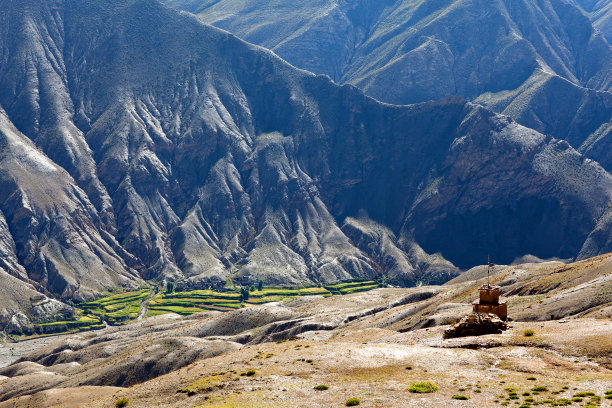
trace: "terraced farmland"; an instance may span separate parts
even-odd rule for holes
[[[322,287],[290,288],[264,288],[260,290],[251,289],[246,300],[239,291],[219,292],[208,290],[199,290],[184,292],[158,294],[150,301],[147,316],[152,316],[171,312],[183,315],[209,310],[226,311],[254,305],[287,300],[300,296],[307,296],[318,295],[325,296],[340,295],[369,290],[379,287],[375,281],[351,281]]]
[[[86,313],[99,317],[111,325],[116,325],[121,324],[133,319],[137,318],[139,313],[142,302],[150,297],[152,293],[150,289],[143,289],[138,291],[122,293],[105,297],[92,302],[83,303],[79,305]]]
[[[65,334],[98,329],[106,327],[101,319],[90,315],[77,315],[73,320],[61,320],[49,323],[35,324],[34,329],[36,335],[43,335],[61,333],[65,333]]]
[[[210,290],[197,290],[192,291],[158,294],[150,301],[147,316],[152,316],[171,312],[183,315],[187,315],[208,310],[219,310],[224,311],[242,308],[240,292],[218,292]]]
[[[211,310],[220,311],[229,311],[250,306],[279,301],[289,300],[296,297],[317,295],[326,297],[334,295],[341,295],[370,290],[380,286],[376,281],[346,281],[339,283],[318,287],[290,288],[277,288],[271,287],[258,290],[251,286],[248,291],[248,297],[239,290],[221,292],[210,290],[199,290],[154,294],[152,289],[146,289],[110,295],[91,302],[82,303],[77,306],[77,314],[73,320],[59,320],[54,322],[36,325],[35,330],[37,335],[68,333],[102,328],[107,325],[121,325],[138,318],[142,307],[146,307],[146,317],[170,313],[185,315]]]

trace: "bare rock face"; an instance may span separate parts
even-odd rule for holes
[[[612,177],[597,164],[586,159],[569,146],[457,97],[405,107],[381,104],[351,86],[338,86],[328,78],[298,70],[271,53],[153,0],[27,0],[1,3],[0,32],[0,267],[19,283],[60,298],[82,300],[114,287],[136,287],[142,278],[179,281],[183,287],[222,286],[230,276],[240,282],[263,281],[266,286],[325,283],[342,279],[387,277],[400,285],[438,283],[458,275],[460,268],[480,264],[487,251],[502,263],[528,253],[541,257],[577,257],[588,239],[588,255],[610,250],[608,204],[612,196]],[[20,309],[16,306],[6,312],[4,322]]]
[[[162,0],[168,4],[195,13],[205,21],[272,50],[296,66],[316,73],[328,75],[336,81],[354,85],[381,101],[402,104],[439,99],[451,95],[460,96],[487,106],[545,134],[569,141],[573,147],[610,169],[609,157],[612,110],[609,91],[612,86],[612,49],[602,34],[609,35],[612,30],[612,5],[606,0],[573,0],[591,16],[594,25],[577,7],[562,0],[547,0],[540,2],[508,0],[499,1],[461,0],[420,3],[411,0],[359,1],[319,0],[305,3],[298,0]]]
[[[471,336],[476,336],[488,334],[500,334],[502,331],[507,329],[507,324],[494,314],[485,314],[471,313],[471,314],[462,318],[459,322],[445,330],[443,335],[444,339]]]

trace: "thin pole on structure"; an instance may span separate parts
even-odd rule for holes
[[[487,269],[487,287],[490,288],[490,265],[491,267],[490,258],[490,254],[488,254]]]

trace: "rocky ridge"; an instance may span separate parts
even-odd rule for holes
[[[404,104],[440,99],[449,95],[456,95],[475,101],[514,118],[517,122],[559,139],[565,139],[575,148],[610,169],[607,154],[610,150],[612,65],[612,49],[604,37],[578,8],[564,0],[528,1],[490,1],[462,0],[426,2],[417,0],[359,1],[325,0],[305,3],[298,1],[166,0],[167,4],[195,13],[204,21],[234,33],[240,37],[268,48],[298,67],[329,76],[339,83],[353,84],[381,101]],[[599,17],[594,23],[605,33],[606,21],[611,16],[608,2],[577,1]]]
[[[327,77],[298,70],[271,53],[152,0],[90,1],[60,0],[0,2],[5,13],[0,16],[0,135],[4,148],[0,157],[1,273],[59,299],[88,300],[113,287],[135,288],[145,279],[178,280],[190,288],[224,284],[228,279],[279,286],[384,276],[399,286],[443,282],[481,261],[487,252],[503,263],[528,253],[541,257],[586,257],[611,250],[609,204],[612,193],[612,178],[602,167],[576,152],[568,144],[523,127],[508,118],[458,98],[407,106],[382,105],[351,86],[337,86]],[[6,320],[23,309],[23,291],[10,293],[16,299],[2,310]]]

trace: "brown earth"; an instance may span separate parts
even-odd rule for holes
[[[404,289],[390,288],[343,296],[299,298],[288,302],[264,305],[226,313],[215,312],[182,318],[175,315],[157,316],[124,327],[74,335],[34,352],[21,361],[1,370],[0,389],[0,408],[36,406],[71,407],[113,407],[119,397],[129,398],[129,407],[342,407],[348,398],[359,398],[363,407],[492,407],[517,403],[569,400],[578,392],[592,392],[601,398],[599,406],[610,407],[612,401],[604,398],[604,391],[612,389],[611,255],[607,255],[568,265],[558,262],[495,267],[491,280],[500,286],[509,304],[510,328],[501,334],[443,340],[442,335],[447,323],[468,312],[478,286],[486,279],[486,269],[479,266],[444,286]],[[439,389],[431,394],[410,393],[410,384],[423,381],[435,383]],[[518,399],[510,400],[506,387],[514,387]],[[586,406],[591,397],[584,397],[580,403],[570,401],[572,406]],[[314,391],[315,385],[328,385],[328,391]],[[529,338],[522,333],[529,328],[536,333]],[[469,400],[452,399],[453,395],[465,395]],[[546,391],[530,391],[535,386],[546,387]],[[244,375],[251,369],[255,375]]]

